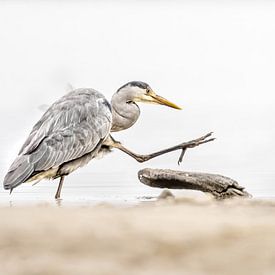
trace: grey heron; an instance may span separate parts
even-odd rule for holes
[[[182,149],[181,161],[184,152],[186,148],[190,148],[212,140],[213,139],[206,139],[210,134],[196,140],[178,145],[149,155],[142,155],[136,154],[129,150],[111,136],[111,132],[124,130],[132,126],[137,120],[140,114],[140,110],[137,104],[139,102],[153,103],[167,106],[177,109],[181,109],[177,105],[157,95],[148,84],[140,81],[132,81],[122,86],[112,97],[110,104],[102,94],[93,89],[87,88],[75,89],[59,99],[47,110],[39,121],[34,126],[16,158],[10,167],[4,179],[4,188],[11,191],[16,187],[25,182],[36,181],[43,179],[53,179],[60,178],[59,184],[55,197],[56,199],[60,198],[61,189],[65,177],[77,169],[85,165],[91,160],[100,154],[110,152],[111,148],[116,148],[126,153],[140,162],[146,161],[157,156],[176,150]]]

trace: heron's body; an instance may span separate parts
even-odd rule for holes
[[[35,125],[32,130],[28,138],[20,151],[18,156],[10,168],[5,179],[5,183],[12,183],[13,188],[23,182],[27,181],[40,180],[44,178],[56,178],[69,174],[78,168],[83,166],[98,155],[104,142],[108,139],[112,124],[112,119],[111,106],[102,94],[92,89],[78,89],[66,95],[52,105]],[[102,150],[108,150],[108,146],[104,146]]]
[[[144,161],[159,155],[178,149],[187,148],[186,144],[166,149],[150,155],[142,155],[134,154],[112,138],[110,134],[112,132],[124,130],[132,126],[137,120],[140,114],[140,110],[136,102],[145,102],[166,105],[176,109],[180,109],[178,106],[159,96],[154,93],[147,83],[134,81],[126,84],[119,89],[113,96],[110,104],[102,94],[92,89],[77,89],[64,96],[52,105],[35,125],[20,151],[17,157],[9,169],[4,181],[4,188],[12,191],[16,187],[24,182],[38,180],[45,178],[52,179],[61,178],[56,196],[59,199],[64,177],[68,175],[80,167],[84,166],[91,160],[107,152],[112,148],[116,148],[126,153],[138,161]]]

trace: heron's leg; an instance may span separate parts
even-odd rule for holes
[[[60,197],[61,191],[65,176],[61,176],[57,191],[55,195],[55,199],[60,199]]]
[[[161,155],[177,150],[182,150],[182,152],[179,158],[178,163],[179,164],[181,163],[185,152],[187,148],[193,148],[200,145],[214,140],[214,138],[206,139],[212,135],[212,132],[211,132],[197,139],[192,140],[187,142],[184,142],[175,146],[146,155],[142,155],[134,153],[128,149],[124,147],[121,143],[116,141],[113,138],[113,142],[112,147],[116,148],[124,152],[129,155],[135,159],[139,162],[144,162]]]

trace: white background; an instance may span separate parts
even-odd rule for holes
[[[139,183],[136,174],[138,170],[144,167],[166,168],[219,173],[235,178],[255,196],[275,197],[274,148],[275,131],[274,127],[275,55],[275,4],[271,1],[0,1],[0,107],[1,143],[0,174],[1,180],[32,127],[42,114],[39,106],[52,103],[68,91],[68,86],[79,87],[92,87],[104,93],[108,99],[123,84],[132,80],[146,81],[156,92],[183,107],[182,112],[161,106],[141,105],[142,114],[137,124],[130,129],[115,135],[126,146],[140,153],[150,152],[214,131],[217,138],[216,142],[188,151],[181,167],[176,165],[179,151],[141,165],[118,151],[99,161],[93,161],[86,167],[77,171],[65,180],[64,197],[85,199],[97,196],[102,199],[123,197],[127,199],[139,195],[147,195],[155,192]],[[18,188],[12,198],[38,198],[46,195],[52,198],[57,184],[43,182],[33,188],[27,184]],[[6,192],[1,191],[2,200],[11,198]]]

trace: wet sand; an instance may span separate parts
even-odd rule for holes
[[[59,207],[46,204],[26,207],[0,207],[0,258],[1,274],[138,274],[274,274],[275,270],[275,201],[247,200],[234,200],[223,202],[216,202],[209,199],[170,199],[146,203],[136,206],[121,207],[108,205],[68,207]]]

